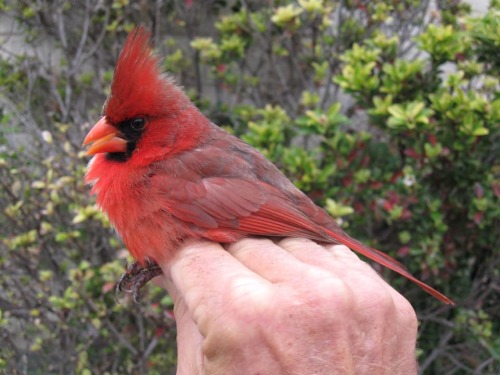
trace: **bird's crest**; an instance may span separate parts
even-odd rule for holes
[[[131,32],[127,38],[125,45],[118,59],[111,88],[111,93],[104,110],[106,116],[113,122],[119,122],[135,116],[163,116],[178,110],[187,99],[181,89],[174,84],[173,80],[161,72],[159,57],[153,52],[150,40],[150,33],[141,26]]]

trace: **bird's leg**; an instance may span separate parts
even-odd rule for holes
[[[142,267],[137,261],[127,267],[126,271],[122,275],[115,288],[115,297],[120,292],[124,292],[131,293],[135,302],[138,303],[139,290],[153,278],[162,274],[162,270],[157,263],[147,259],[146,262],[147,263],[146,267]]]

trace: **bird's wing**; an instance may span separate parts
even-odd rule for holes
[[[194,225],[202,229],[224,229],[250,235],[275,236],[303,236],[322,241],[327,241],[328,236],[306,216],[295,208],[293,203],[286,195],[275,188],[261,181],[250,181],[239,178],[212,177],[190,180],[161,176],[153,181],[156,191],[161,191],[161,200],[166,208],[175,218]]]

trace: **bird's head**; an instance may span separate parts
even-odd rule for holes
[[[140,26],[130,33],[116,65],[110,94],[104,106],[103,116],[90,131],[83,142],[84,146],[90,145],[86,155],[104,154],[108,160],[118,162],[134,162],[138,164],[146,164],[164,156],[176,149],[187,147],[190,141],[186,135],[186,121],[183,112],[188,111],[191,117],[199,113],[181,89],[175,85],[172,79],[160,71],[159,59],[153,52],[150,45],[150,34]]]

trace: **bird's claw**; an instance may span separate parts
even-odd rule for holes
[[[129,266],[126,266],[126,271],[121,276],[115,288],[115,298],[118,302],[118,292],[124,292],[132,294],[134,302],[138,303],[139,292],[142,287],[155,277],[161,275],[163,272],[156,262],[146,259],[146,267],[141,266],[138,262],[135,262]]]

